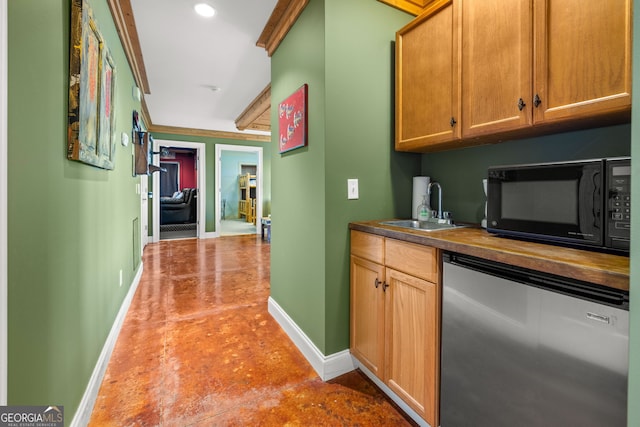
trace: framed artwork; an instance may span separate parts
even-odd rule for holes
[[[292,94],[279,104],[278,114],[279,132],[279,151],[281,154],[307,145],[307,101],[308,85],[304,84]]]
[[[114,169],[116,139],[114,102],[116,70],[114,62],[95,21],[89,5],[86,0],[72,0],[71,16],[70,67],[67,158],[105,169]]]

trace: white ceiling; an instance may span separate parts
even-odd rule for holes
[[[132,7],[151,93],[144,96],[152,123],[158,125],[231,132],[239,132],[235,126],[235,120],[270,82],[270,59],[264,49],[255,45],[278,0],[131,0]],[[204,18],[195,13],[193,5],[203,2],[210,4],[217,11],[213,18]],[[245,133],[266,134],[258,131],[245,131]],[[219,91],[213,91],[211,87],[220,87]]]

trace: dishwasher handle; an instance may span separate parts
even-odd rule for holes
[[[554,292],[622,309],[629,311],[629,293],[625,291],[596,284],[511,265],[451,252],[445,252],[442,260],[447,263],[505,279],[510,280]]]

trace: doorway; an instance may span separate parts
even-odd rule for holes
[[[216,149],[216,177],[215,181],[216,195],[215,211],[217,236],[245,234],[256,234],[260,225],[260,219],[262,215],[263,183],[263,147],[240,146],[217,144]]]
[[[153,174],[153,243],[168,238],[204,238],[205,234],[206,212],[205,143],[162,140],[154,140],[154,155],[153,164],[158,165],[164,170]]]

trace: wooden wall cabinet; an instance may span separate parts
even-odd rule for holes
[[[439,395],[440,289],[440,268],[439,251],[432,248],[351,230],[351,353],[431,425],[438,425]]]
[[[574,118],[590,118],[605,113],[630,112],[631,106],[632,59],[632,0],[601,1],[597,0],[534,0],[534,87],[532,102],[538,97],[540,104],[534,107],[534,122],[554,122]]]
[[[462,1],[462,117],[461,124],[463,137],[471,137],[532,126],[533,121],[532,114],[533,44],[531,0],[483,0],[481,1]]]
[[[457,123],[460,119],[460,101],[459,86],[460,82],[459,51],[459,30],[457,9],[453,0],[437,0],[430,4],[421,15],[397,32],[396,37],[396,136],[395,149],[401,151],[422,151],[426,147],[435,147],[459,139],[461,135],[460,128]]]
[[[493,142],[506,135],[530,136],[546,130],[567,130],[588,122],[594,125],[628,121],[631,105],[631,82],[632,0],[605,2],[594,0],[482,0],[454,0],[431,16],[427,16],[428,10],[437,7],[435,3],[413,21],[397,33],[396,112],[396,149],[402,151],[431,151],[456,145],[451,142],[461,141],[466,145],[473,144],[476,139],[480,142]],[[433,53],[430,49],[436,29],[441,34],[452,58],[460,58],[457,72],[461,85],[458,102],[461,110],[456,126],[460,128],[457,132],[442,133],[443,117],[451,113],[451,104],[447,99],[437,104],[440,111],[434,112],[422,90],[412,94],[414,87],[421,88],[424,80],[442,80],[442,71],[435,73],[428,69],[439,63],[442,52]],[[452,12],[452,30],[443,31],[435,17],[447,12],[449,7]],[[440,128],[426,124],[421,116],[423,112],[439,122]],[[448,43],[449,33],[460,34],[460,45]],[[405,61],[414,65],[416,53],[426,56],[407,72]]]
[[[509,2],[502,0],[462,1],[462,134],[463,138],[479,136],[529,127],[583,119],[629,110],[631,105],[631,0],[613,2],[566,0],[521,0]]]

